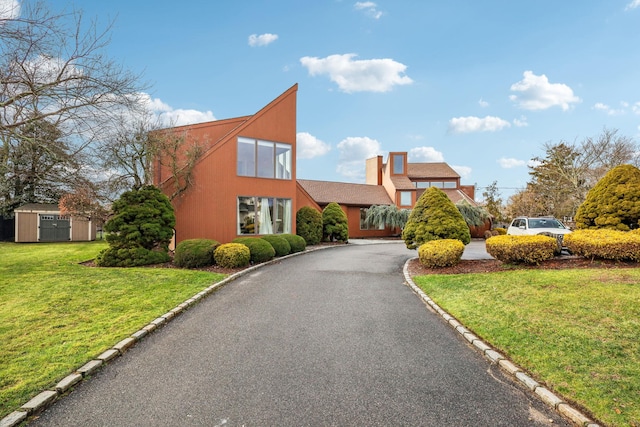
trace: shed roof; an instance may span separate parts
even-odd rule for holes
[[[56,204],[32,203],[28,203],[17,208],[13,211],[22,212],[30,212],[34,211],[41,212],[59,212],[60,210],[58,205]]]
[[[332,202],[344,205],[366,206],[386,204],[394,204],[388,195],[384,187],[376,185],[347,183],[324,181],[306,180],[296,180],[308,194],[320,205],[325,205]]]

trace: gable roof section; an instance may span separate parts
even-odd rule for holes
[[[457,189],[441,189],[448,197],[451,201],[455,204],[463,200],[468,202],[473,206],[477,206],[477,203],[466,194],[462,191]]]
[[[435,162],[431,163],[409,163],[407,167],[407,174],[409,178],[421,179],[432,178],[460,178],[460,175],[453,170],[447,163],[441,162]]]
[[[323,181],[303,180],[298,179],[297,182],[319,205],[326,205],[331,202],[335,202],[342,205],[364,206],[379,205],[390,205],[394,204],[388,195],[384,187],[376,185],[347,183]]]

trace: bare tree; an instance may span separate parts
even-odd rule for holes
[[[11,171],[26,145],[32,150],[52,153],[63,148],[65,157],[80,161],[82,152],[95,141],[114,114],[137,103],[142,89],[139,78],[105,56],[104,49],[109,43],[110,25],[101,31],[95,21],[86,23],[80,11],[54,13],[48,9],[44,2],[26,0],[12,9],[0,10],[0,144],[0,171],[5,175]],[[57,130],[59,136],[54,140],[33,136],[34,126],[41,128],[47,126]],[[0,205],[6,205],[9,192],[16,188],[4,180],[0,184]],[[14,199],[20,194],[13,194],[10,198]],[[58,142],[64,140],[64,148]],[[59,181],[68,177],[59,176]]]

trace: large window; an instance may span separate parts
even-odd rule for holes
[[[400,193],[399,191],[400,199],[400,206],[411,206],[412,204],[412,192],[410,191],[401,191]]]
[[[237,172],[239,176],[284,179],[290,180],[292,177],[292,157],[291,153],[292,149],[290,144],[279,143],[239,137],[237,148]]]
[[[266,197],[243,197],[238,197],[237,217],[238,223],[238,234],[244,235],[263,234],[274,234],[291,233],[291,214],[292,206],[291,199],[274,198]]]
[[[373,225],[368,225],[365,220],[368,209],[369,208],[360,208],[360,230],[384,230],[386,225],[382,224],[377,227]]]
[[[392,154],[392,174],[397,175],[403,175],[404,173],[405,155],[403,154]]]
[[[433,187],[449,189],[457,188],[457,185],[455,181],[417,181],[413,184],[418,188],[426,188]]]

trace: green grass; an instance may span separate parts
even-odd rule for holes
[[[72,371],[174,307],[225,276],[213,273],[175,269],[145,268],[90,268],[78,264],[94,257],[106,244],[102,242],[21,244],[0,243],[0,419],[41,391],[54,385]]]
[[[550,271],[526,270],[484,274],[418,276],[413,279],[435,302],[482,338],[549,387],[588,411],[601,422],[614,426],[640,426],[640,269],[576,269]]]

